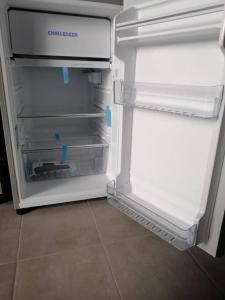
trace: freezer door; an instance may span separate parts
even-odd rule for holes
[[[80,16],[56,13],[49,13],[37,11],[31,11],[19,9],[9,9],[9,20],[12,49],[13,55],[17,57],[31,57],[36,56],[47,57],[52,56],[62,58],[90,59],[109,60],[111,55],[110,37],[111,23],[109,18]]]
[[[215,203],[222,200],[217,200],[224,155],[224,123],[223,119],[224,109],[224,56],[219,44],[219,39],[224,12],[223,1],[192,1],[183,0],[178,2],[164,1],[131,8],[116,17],[115,48],[115,78],[114,87],[115,103],[123,107],[123,116],[121,158],[121,167],[119,176],[108,185],[108,201],[121,211],[180,250],[184,250],[200,243],[210,254],[215,255],[215,247],[207,247]],[[223,206],[220,217],[222,223]],[[219,237],[219,226],[217,232]]]

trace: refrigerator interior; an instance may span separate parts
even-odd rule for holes
[[[116,18],[116,53],[118,73],[115,86],[115,94],[116,102],[123,106],[123,120],[121,172],[114,182],[108,185],[108,197],[111,204],[181,250],[187,249],[196,243],[198,226],[205,213],[209,201],[216,201],[208,198],[219,138],[224,107],[223,91],[224,79],[224,56],[219,45],[219,37],[223,15],[223,7],[218,11],[207,10],[202,13],[194,13],[183,6],[181,2],[180,7],[176,5],[177,18],[168,16],[174,12],[174,5],[167,3],[160,5],[150,4],[129,9]],[[208,237],[208,231],[199,239],[206,242]],[[182,16],[182,10],[185,11],[185,17]]]
[[[111,74],[110,70],[76,68],[18,66],[12,62],[11,67],[13,86],[12,105],[14,109],[12,113],[14,117],[17,141],[17,161],[19,165],[22,200],[21,206],[40,204],[46,201],[53,203],[76,200],[76,198],[87,198],[91,196],[104,196],[108,179],[107,174],[109,166],[108,161],[111,140],[110,107],[112,99],[111,82]]]

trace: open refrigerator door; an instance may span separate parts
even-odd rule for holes
[[[222,170],[224,149],[223,137],[224,129],[224,55],[220,48],[219,40],[223,36],[222,23],[224,16],[224,1],[171,1],[155,1],[151,4],[138,5],[124,11],[116,18],[115,35],[116,74],[114,84],[114,102],[123,107],[123,117],[121,163],[120,173],[115,180],[108,185],[108,201],[124,213],[180,250],[185,250],[202,242],[207,243]]]

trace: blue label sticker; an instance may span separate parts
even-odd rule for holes
[[[111,111],[109,106],[106,106],[105,111],[105,120],[108,127],[111,127]]]
[[[67,161],[68,163],[68,149],[67,145],[63,145],[62,148],[61,163],[62,164],[66,163]]]
[[[63,78],[64,84],[69,84],[69,71],[68,67],[63,67],[62,70],[63,74]]]

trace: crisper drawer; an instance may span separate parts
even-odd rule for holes
[[[74,58],[95,58],[108,60],[110,57],[110,20],[106,18],[91,17],[67,15],[56,13],[48,13],[33,11],[28,11],[12,9],[9,12],[9,18],[12,48],[14,56],[18,55],[31,56],[31,55],[42,56],[69,57]]]
[[[107,160],[107,155],[108,149],[103,147],[96,148],[68,148],[65,154],[64,149],[40,150],[41,151],[27,152],[23,153],[23,158],[25,170],[27,181],[46,180],[53,179],[70,177],[91,175],[102,174],[106,172]]]

